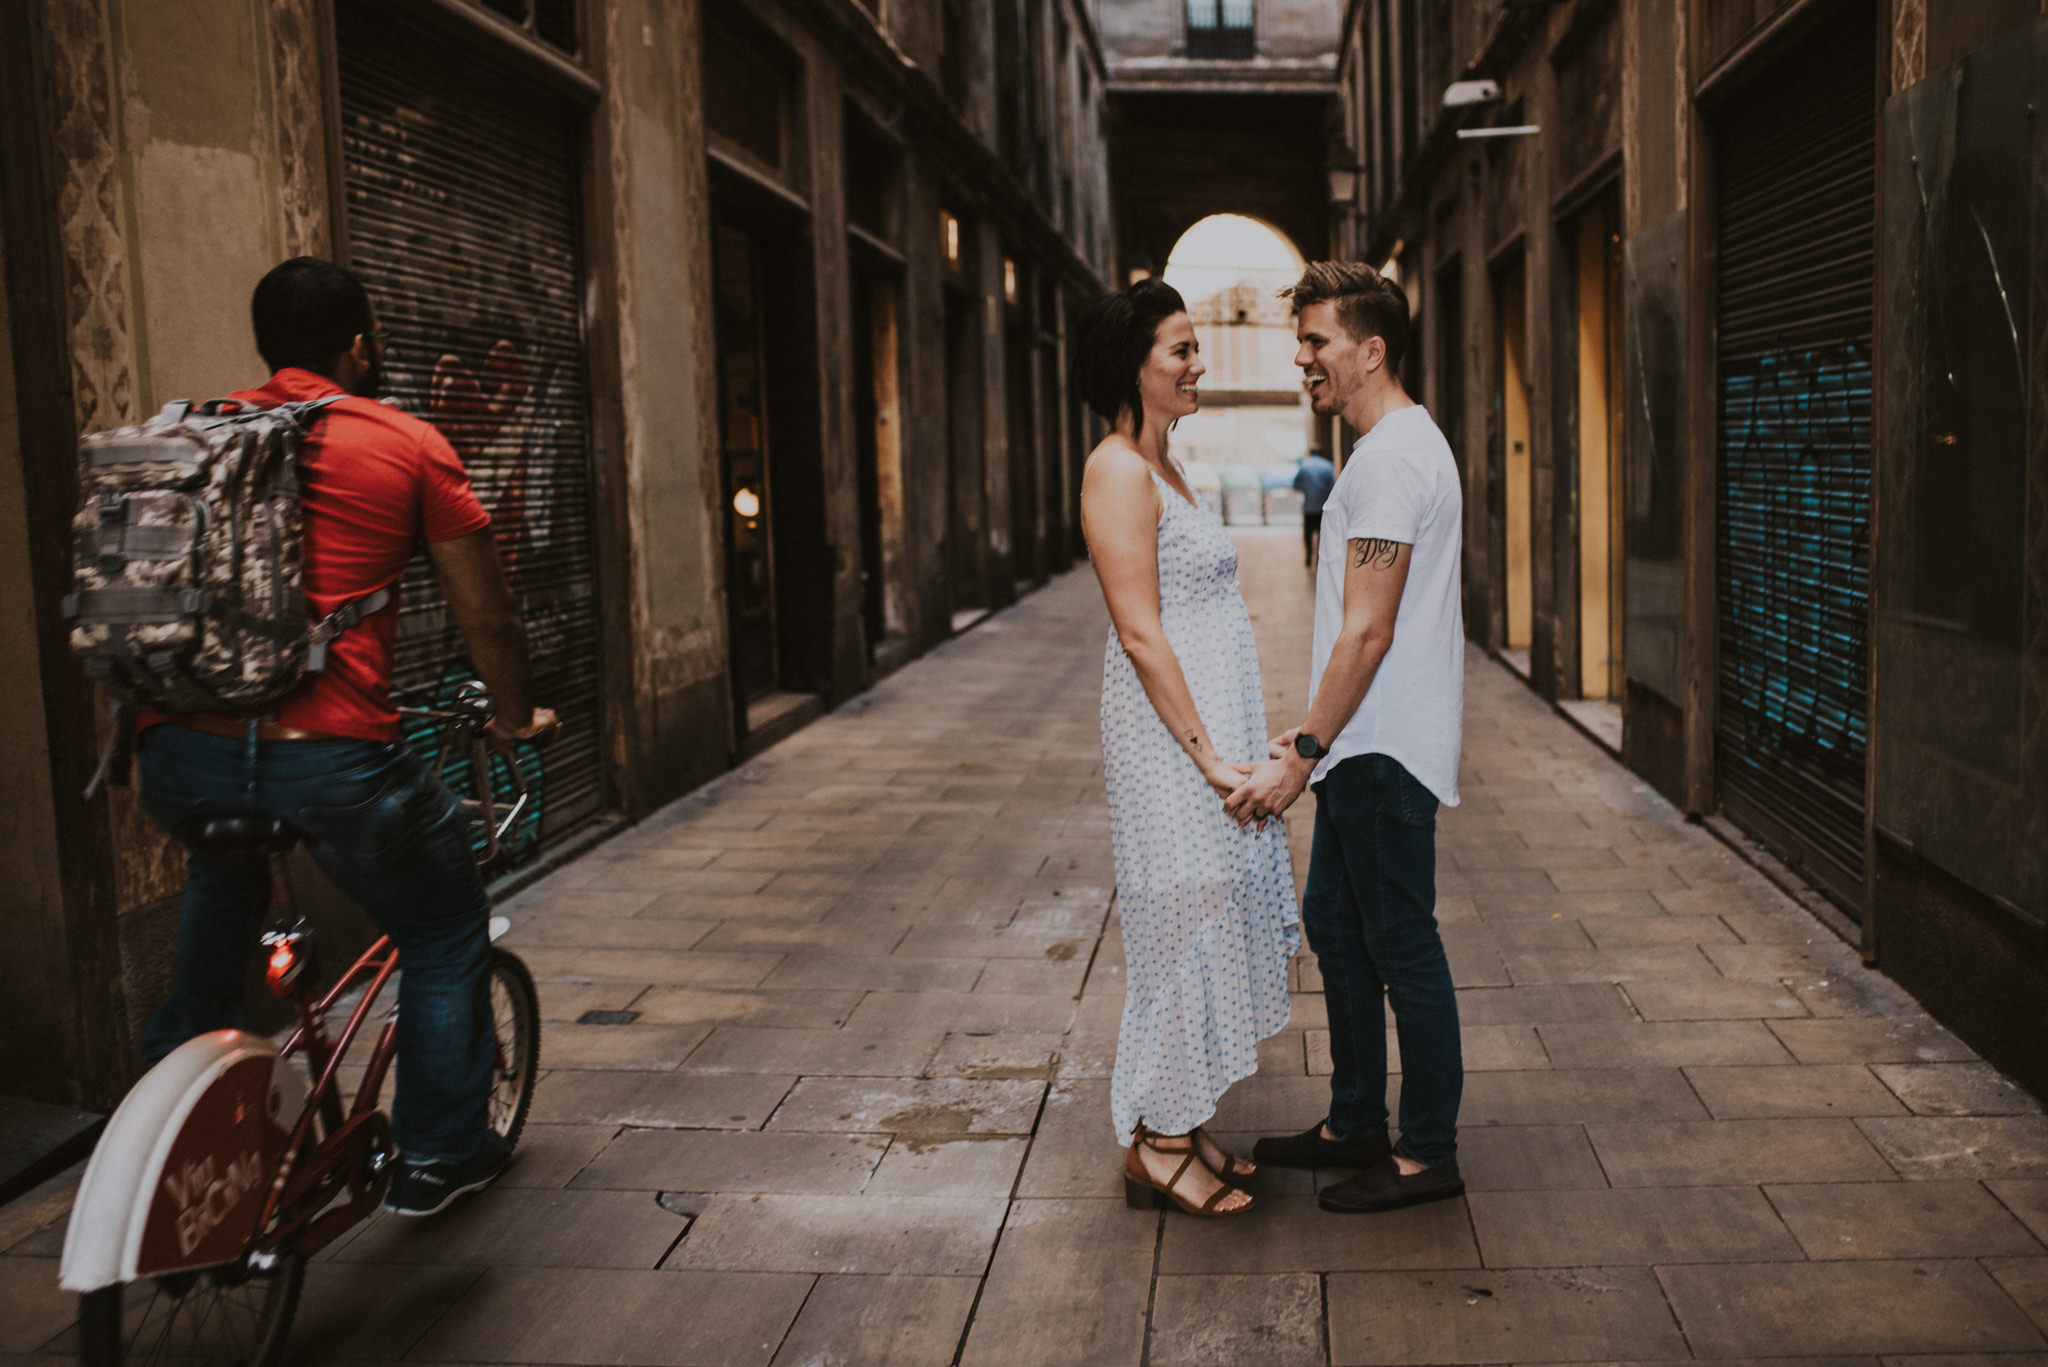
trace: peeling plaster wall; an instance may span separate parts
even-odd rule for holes
[[[709,213],[699,78],[700,12],[696,1],[622,0],[607,9],[609,188],[613,204],[611,253],[625,449],[611,455],[625,486],[632,695],[637,708],[631,727],[642,806],[672,797],[724,769],[732,745],[725,681],[726,645],[721,548],[711,530],[719,513]]]
[[[256,0],[192,0],[175,7],[138,0],[43,0],[51,69],[54,167],[79,431],[131,423],[170,397],[209,398],[261,378],[265,372],[249,334],[246,302],[253,284],[286,250],[284,187],[276,150],[264,7]],[[183,881],[183,857],[144,816],[130,787],[110,793],[123,977],[131,1035],[167,985],[175,931],[175,903]]]

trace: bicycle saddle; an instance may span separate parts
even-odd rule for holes
[[[192,847],[218,854],[234,854],[258,852],[281,852],[289,849],[299,840],[299,833],[281,818],[249,815],[219,817],[195,817],[184,823],[178,833],[181,840]]]

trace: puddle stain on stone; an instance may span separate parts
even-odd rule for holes
[[[884,1116],[878,1125],[881,1130],[894,1133],[943,1134],[962,1134],[968,1132],[979,1117],[979,1112],[965,1105],[915,1107]]]

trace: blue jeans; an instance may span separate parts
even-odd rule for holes
[[[1458,1015],[1451,974],[1434,915],[1435,825],[1438,800],[1396,760],[1381,753],[1344,758],[1315,787],[1317,804],[1310,866],[1302,906],[1303,926],[1321,969],[1330,1029],[1332,1105],[1327,1124],[1340,1139],[1384,1132],[1388,1120],[1385,999],[1394,1012],[1402,1069],[1399,1153],[1430,1168],[1454,1160],[1463,1075]]]
[[[445,786],[403,745],[352,741],[254,742],[163,724],[146,731],[138,748],[143,806],[174,836],[192,818],[249,814],[283,818],[299,831],[322,871],[394,940],[401,955],[394,1138],[408,1158],[460,1161],[475,1153],[487,1126],[492,1048],[486,981],[490,903],[471,852],[468,815]],[[181,910],[174,990],[147,1027],[142,1054],[151,1063],[198,1034],[246,1023],[245,981],[271,897],[268,866],[263,853],[226,855],[188,848],[188,880]]]

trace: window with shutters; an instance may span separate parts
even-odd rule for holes
[[[1249,59],[1255,55],[1253,0],[1186,0],[1186,56],[1198,59]]]

